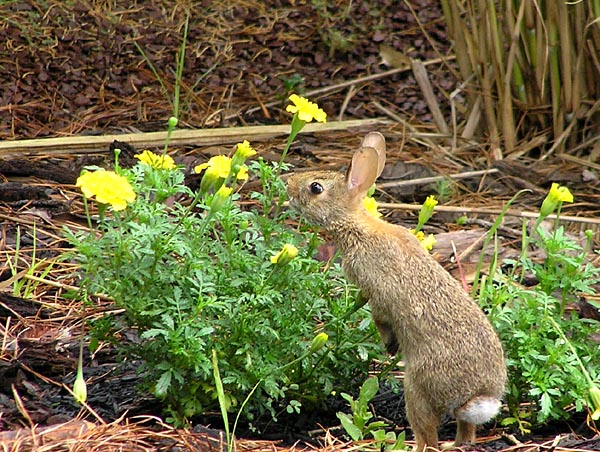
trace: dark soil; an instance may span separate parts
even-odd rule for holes
[[[199,1],[191,6],[178,113],[181,128],[204,128],[289,123],[289,115],[283,111],[289,92],[307,92],[388,70],[379,51],[382,45],[426,62],[450,57],[450,47],[438,2],[423,0],[400,2],[393,0],[339,2],[249,1]],[[174,110],[175,66],[185,27],[186,9],[176,1],[110,2],[31,0],[0,3],[0,140],[164,130]],[[8,330],[19,320],[18,342],[4,345],[0,363],[0,430],[13,430],[27,424],[50,425],[73,419],[81,411],[63,385],[72,386],[79,347],[80,319],[73,319],[70,306],[58,306],[56,289],[48,287],[33,300],[22,300],[0,291],[0,321]],[[18,227],[29,228],[34,220],[43,222],[35,233],[41,258],[61,254],[60,225],[79,221],[66,195],[83,165],[112,159],[110,148],[98,156],[0,158],[0,198],[3,251],[16,249]],[[312,96],[333,120],[387,116],[384,109],[427,131],[433,118],[410,70]],[[535,164],[530,161],[498,163],[500,174],[483,180],[465,181],[460,189],[471,194],[457,200],[478,203],[487,196],[497,202],[521,188],[533,189],[523,202],[539,203],[550,181],[569,182],[580,189],[580,208],[597,214],[598,178],[586,181],[580,166],[564,162]],[[108,423],[125,415],[162,415],[157,401],[137,390],[140,380],[135,362],[122,363],[109,348],[90,357],[86,351],[89,404]],[[391,140],[393,151],[385,179],[411,178],[472,168],[488,161],[485,153],[474,147],[454,156],[438,155],[415,145],[404,148],[403,128],[395,124]],[[321,445],[325,427],[343,438],[334,414],[345,406],[333,400],[328,411],[280,419],[280,423],[261,425],[261,438]],[[323,149],[354,146],[358,141],[350,132],[317,137],[301,137],[289,156],[301,165],[345,163]],[[580,418],[571,425],[561,424],[523,441],[543,442],[561,433],[574,432],[560,442],[560,447],[600,451],[600,440],[586,440],[594,434]],[[450,60],[426,66],[444,114],[449,117],[448,95],[458,84]],[[402,429],[406,427],[401,391],[383,390],[372,404],[377,415]],[[389,201],[420,201],[428,194],[425,187],[389,190]],[[489,425],[489,442],[465,450],[490,451],[509,449],[511,444],[495,435],[503,430]],[[187,163],[211,154],[212,150],[189,146],[175,151],[176,158]],[[452,438],[454,425],[448,423],[440,434],[445,441]],[[11,271],[6,265],[0,270],[0,282],[10,279]],[[220,427],[217,414],[198,421]],[[282,147],[263,143],[265,153],[277,153]],[[20,237],[21,246],[32,244],[31,231]]]
[[[103,2],[7,2],[1,9],[6,24],[0,31],[0,52],[1,102],[6,112],[0,120],[0,137],[7,139],[52,136],[77,133],[101,133],[131,129],[157,130],[173,112],[170,104],[174,90],[174,73],[185,22],[185,9],[171,1],[149,1],[137,6],[116,1],[113,8]],[[207,1],[194,4],[191,10],[180,103],[180,118],[185,125],[194,127],[256,123],[281,122],[280,108],[263,108],[268,102],[286,99],[289,86],[298,91],[315,89],[386,70],[378,51],[381,43],[425,61],[445,54],[449,49],[439,8],[431,1],[419,0],[412,2],[418,21],[404,3],[395,1],[353,2],[350,7],[340,4],[327,8],[294,2],[241,2]],[[431,120],[413,76],[407,73],[390,77],[380,83],[361,84],[347,109],[345,117],[365,117],[382,115],[372,104],[375,99],[409,119]],[[431,77],[440,94],[451,91],[456,83],[446,66],[431,68]],[[341,92],[321,99],[320,105],[334,117],[347,92]],[[156,70],[166,89],[162,87],[149,62]],[[428,40],[423,36],[419,23],[428,33]]]

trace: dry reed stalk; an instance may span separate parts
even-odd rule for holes
[[[564,152],[565,146],[598,131],[587,126],[596,110],[591,108],[600,96],[600,86],[597,82],[600,70],[600,0],[591,0],[575,2],[500,0],[464,0],[458,1],[442,0],[443,11],[461,75],[464,81],[472,80],[467,88],[469,108],[473,110],[479,97],[483,105],[482,127],[478,132],[488,135],[496,159],[510,155],[516,150],[521,139],[545,133],[551,127],[552,137],[548,144],[554,152]]]

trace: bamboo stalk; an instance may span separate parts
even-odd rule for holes
[[[502,119],[505,149],[507,153],[511,153],[514,149],[517,140],[514,122],[512,96],[511,88],[512,84],[511,76],[515,71],[515,67],[519,67],[515,63],[517,46],[520,35],[521,25],[524,15],[524,2],[522,2],[518,13],[516,21],[513,26],[513,32],[511,38],[511,44],[508,55],[506,65],[506,70],[504,75],[503,96],[501,100],[502,108]]]
[[[559,51],[558,42],[558,33],[556,23],[557,19],[556,2],[547,2],[548,22],[548,34],[549,40],[548,44],[550,75],[550,93],[552,106],[553,132],[556,137],[561,136],[563,129],[563,118],[561,104],[560,100],[562,91],[560,75]]]
[[[570,120],[569,116],[574,114],[575,110],[573,87],[573,70],[575,66],[572,56],[575,54],[572,42],[571,29],[569,26],[569,12],[567,2],[558,1],[553,3],[555,4],[557,16],[557,29],[559,41],[561,77],[562,99],[564,111],[567,121]]]
[[[469,112],[465,113],[465,117],[477,117],[471,114],[479,95],[483,112],[482,125],[487,133],[494,159],[515,153],[519,139],[537,135],[551,127],[552,133],[547,146],[560,151],[568,144],[573,148],[573,142],[589,135],[590,105],[595,105],[600,93],[600,0],[569,1],[509,0],[464,0],[460,1],[442,0],[442,9],[452,37],[463,84],[467,80],[466,75],[473,77],[469,87],[475,86],[474,96],[469,96]],[[504,144],[504,153],[500,152],[500,143]]]

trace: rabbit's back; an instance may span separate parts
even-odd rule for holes
[[[414,383],[427,388],[424,394],[432,405],[439,405],[441,410],[451,412],[476,395],[502,396],[506,378],[502,348],[496,334],[482,311],[457,281],[422,248],[416,238],[405,228],[365,217],[365,221],[348,230],[348,226],[333,231],[339,245],[342,249],[344,272],[367,295],[375,321],[388,322],[393,330],[406,363],[407,373]]]

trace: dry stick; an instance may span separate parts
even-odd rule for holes
[[[424,65],[420,60],[412,60],[412,70],[416,80],[422,92],[426,102],[433,116],[433,118],[440,132],[445,134],[449,134],[449,129],[439,106]]]
[[[561,134],[556,138],[554,143],[547,152],[538,159],[540,162],[545,160],[555,152],[559,147],[563,145],[564,140],[569,136],[571,131],[575,125],[578,119],[575,114],[567,127],[567,128],[563,130]]]
[[[80,136],[12,141],[0,141],[0,158],[6,157],[43,154],[76,154],[93,153],[105,150],[115,140],[129,143],[138,147],[146,147],[163,146],[167,135],[167,131],[161,132],[122,134],[115,134],[99,136]],[[175,146],[192,144],[201,145],[219,145],[238,142],[243,139],[256,140],[270,138],[276,136],[289,134],[290,125],[268,125],[266,126],[254,126],[191,130],[175,130],[171,135],[170,144]],[[364,119],[343,121],[334,121],[323,124],[319,123],[307,123],[302,132],[314,133],[338,130],[344,130],[355,127],[365,127],[388,123],[381,118]]]
[[[79,287],[66,284],[38,277],[33,275],[25,274],[23,278],[31,280],[35,282],[42,283],[52,287],[64,289],[74,291],[78,291],[82,289]]]
[[[557,157],[569,161],[576,163],[582,166],[586,166],[597,170],[600,170],[600,164],[596,163],[586,160],[567,154],[558,154]]]
[[[409,180],[386,182],[377,184],[377,188],[387,188],[408,186],[434,183],[448,179],[457,180],[491,174],[499,172],[495,167],[491,169],[473,171],[443,176],[435,176]]]
[[[477,129],[480,125],[481,118],[481,114],[482,96],[478,95],[473,105],[465,126],[461,135],[461,138],[468,140],[472,140]]]
[[[382,105],[377,101],[373,101],[373,105],[385,114],[395,121],[401,124],[410,131],[411,135],[415,142],[419,144],[423,145],[432,149],[438,149],[439,147],[429,138],[448,138],[448,135],[443,135],[438,133],[434,134],[429,134],[421,133],[417,132],[416,128],[406,121],[401,117],[394,112],[390,110]]]
[[[452,92],[449,97],[451,109],[452,131],[452,137],[451,142],[452,154],[456,151],[458,139],[457,138],[458,130],[456,110],[456,96],[463,91],[466,85],[471,82],[471,77],[463,82],[454,90]],[[477,126],[472,123],[479,122],[479,117],[481,100],[481,96],[478,96],[469,115],[467,122],[463,130],[461,137],[467,139],[471,139]]]
[[[10,157],[28,155],[34,155],[40,152],[58,154],[93,153],[104,149],[115,140],[125,142],[142,147],[163,146],[167,132],[149,132],[151,133],[117,134],[99,136],[67,137],[0,142],[0,157]],[[171,145],[183,145],[188,144],[211,145],[233,143],[242,139],[252,138],[256,140],[289,133],[289,125],[279,126],[256,126],[198,130],[176,130],[171,134]],[[399,73],[408,72],[410,68],[395,68],[384,72],[358,78],[307,92],[306,96],[311,97],[340,90],[350,86],[375,80]],[[385,122],[377,117],[373,119],[354,120],[339,122],[332,122],[324,124],[316,123],[310,123],[305,126],[304,132],[317,132],[333,130],[344,130],[348,128],[368,126]],[[250,114],[259,110],[264,107],[268,108],[281,104],[279,100],[246,110],[245,114]],[[454,56],[429,60],[423,63],[426,66],[454,60]],[[225,120],[235,118],[238,114],[226,116]]]
[[[358,91],[356,88],[356,85],[351,85],[340,108],[340,111],[338,117],[338,121],[342,121],[343,120],[343,116],[351,99]]]
[[[502,211],[498,209],[479,208],[452,206],[441,206],[437,205],[433,211],[457,213],[476,213],[492,215],[499,215]],[[578,223],[600,225],[600,219],[570,216],[561,214],[559,217],[560,221],[565,221]],[[379,203],[380,208],[397,209],[419,211],[422,206],[420,205],[401,203]],[[511,216],[536,219],[539,217],[539,212],[518,211],[510,208],[505,214]],[[550,220],[554,220],[558,217],[553,214],[545,217]]]

